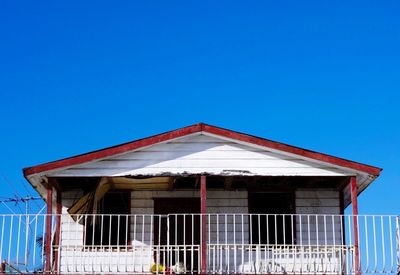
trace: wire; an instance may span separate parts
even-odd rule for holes
[[[9,186],[13,189],[17,196],[22,197],[19,193],[15,187],[15,186],[12,185],[10,181],[9,181],[7,177],[5,177],[5,176],[2,172],[2,176],[3,178]]]
[[[21,181],[22,184],[30,197],[33,197],[24,181]],[[35,205],[38,207],[39,210],[41,207],[35,200],[33,200]]]
[[[16,197],[22,198],[22,197],[17,190],[11,183],[6,176],[2,173],[2,176],[5,181],[15,192]],[[18,204],[15,205],[19,208],[19,211],[20,209],[21,213],[24,213],[25,211],[24,212]]]
[[[10,207],[3,202],[1,202],[4,206],[10,210],[14,215],[17,215]]]

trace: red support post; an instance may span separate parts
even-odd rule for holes
[[[206,275],[207,271],[207,239],[206,241],[207,234],[206,236],[207,228],[207,218],[206,213],[207,215],[206,198],[206,176],[201,176],[200,191],[200,199],[201,221],[201,273]]]
[[[357,275],[361,275],[360,253],[359,246],[359,240],[358,219],[358,212],[357,191],[357,180],[355,176],[350,177],[351,200],[352,205],[353,223],[354,247],[355,251],[355,264],[354,262],[355,270],[355,274]]]
[[[57,190],[56,205],[56,223],[55,242],[55,248],[56,246],[55,255],[55,271],[58,272],[58,264],[59,264],[58,260],[60,251],[60,246],[59,248],[60,242],[61,233],[60,235],[61,223],[61,208],[62,210],[61,203],[61,191],[59,190]]]
[[[0,274],[6,274],[6,262],[4,259],[1,263],[0,270]]]
[[[46,222],[45,243],[45,272],[50,273],[51,271],[51,239],[52,215],[51,217],[52,211],[52,205],[53,191],[53,187],[51,183],[51,180],[49,178],[49,183],[47,187],[47,199],[46,204],[47,202]]]

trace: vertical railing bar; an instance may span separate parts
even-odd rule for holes
[[[120,240],[121,222],[121,216],[119,213],[117,216],[117,272],[120,272],[120,265],[121,259],[120,255],[121,245]]]
[[[325,259],[328,259],[328,250],[327,252],[328,248],[327,235],[327,221],[326,217],[327,218],[326,214],[323,215],[324,229],[324,242],[325,246],[324,249],[325,255]],[[327,266],[325,265],[323,269],[324,272],[327,272]]]
[[[250,214],[248,215],[249,217],[250,236],[250,240],[249,253],[248,257],[250,263],[251,262],[253,261],[252,257],[253,258],[252,252],[253,244],[253,234],[252,223],[254,216],[253,214]]]
[[[88,214],[84,214],[84,218],[85,222],[83,228],[83,235],[84,241],[82,246],[82,250],[85,251],[85,252],[90,250],[89,246],[91,245],[87,239],[87,237],[88,231],[87,233],[86,227],[86,225],[88,229],[90,225],[87,224],[88,216]],[[79,250],[76,250],[75,256],[77,253],[76,259],[78,262],[78,258],[80,260],[81,268],[80,272],[86,272],[86,257],[84,256],[80,256]],[[78,242],[77,245],[78,247]]]
[[[100,225],[101,229],[100,227],[100,246],[102,251],[104,249],[103,244],[104,246],[103,240],[104,234],[103,230],[104,232],[103,228],[104,224],[104,214],[101,214],[100,216],[101,220]]]
[[[105,252],[104,241],[104,214],[101,214],[100,217],[100,251]],[[104,271],[105,266],[103,261],[101,264],[100,262],[100,270],[103,271]]]
[[[56,233],[55,235],[56,227],[56,216],[57,214],[53,215],[52,214],[51,225],[51,233],[52,231],[51,238],[50,252],[51,254],[51,263],[50,265],[51,271],[54,271],[55,267],[54,265],[55,263],[54,254],[55,256],[54,250],[56,249],[55,245],[51,245],[55,243]],[[52,265],[53,263],[53,267]]]
[[[220,253],[221,253],[220,250],[220,242],[219,237],[220,233],[219,220],[219,214],[216,214],[216,228],[217,226],[216,232],[216,236],[217,242],[216,240],[217,246],[216,256],[217,258],[217,264],[219,268],[220,265],[220,256],[221,258]]]
[[[74,229],[75,233],[74,240],[74,245],[72,261],[72,267],[74,272],[78,272],[78,270],[76,262],[76,253],[78,249],[78,241],[77,243],[78,237],[78,231],[76,228],[76,221],[75,223]],[[83,234],[82,238],[82,242],[83,246],[84,249],[85,241],[85,237]],[[81,219],[81,217],[76,215],[74,215],[77,221]],[[85,226],[85,222],[84,220],[84,224]]]
[[[359,245],[355,248],[357,249],[358,256],[357,258],[356,256],[356,261],[358,257],[358,261],[356,264],[356,268],[360,269],[358,270],[357,271],[358,275],[361,274],[362,267],[361,264],[361,257],[359,256],[360,250],[360,227],[358,226],[359,224],[359,216],[357,213],[356,218],[357,228],[356,233],[357,231],[357,236],[354,236],[355,244],[357,243]],[[357,237],[357,242],[356,240]]]
[[[233,214],[232,219],[233,217],[233,237],[234,241],[233,245],[234,259],[234,273],[237,273],[237,256],[236,235],[236,214]]]
[[[167,256],[166,254],[167,258],[167,264],[168,266],[172,265],[170,256],[171,257],[170,253],[171,255],[170,246],[170,215],[167,215]]]
[[[4,237],[5,221],[6,216],[4,215],[2,215],[2,226],[1,233],[0,250],[0,260],[4,259],[3,258],[3,253]]]
[[[22,223],[21,219],[22,215],[18,215],[18,226],[17,237],[17,241],[16,258],[16,265],[18,268],[19,264],[19,260],[20,238],[21,223]]]
[[[177,240],[178,236],[177,238],[178,232],[177,234],[178,230],[178,214],[175,214],[175,248],[174,246],[175,252],[175,265],[180,262],[179,248]]]
[[[82,250],[85,251],[87,250],[90,244],[85,242],[87,242],[87,237],[88,231],[87,233],[86,226],[88,229],[90,225],[87,224],[87,219],[88,215],[84,213],[83,217],[84,221],[83,232],[83,241]],[[78,254],[79,256],[78,249],[75,250],[75,258],[76,260],[80,259],[80,262],[82,266],[82,271],[86,272],[86,259],[84,256],[80,257],[79,258],[76,254]],[[78,243],[76,243],[76,246],[78,246]],[[78,266],[77,264],[76,266]],[[77,267],[76,269],[78,269]]]
[[[12,235],[13,229],[13,220],[14,216],[12,214],[10,221],[11,219],[10,226],[10,234],[9,239],[8,254],[8,263],[12,262],[11,261],[11,251],[12,237],[13,233]],[[44,245],[43,246],[44,248]]]
[[[378,271],[377,270],[377,251],[376,234],[376,227],[375,216],[372,216],[373,225],[373,229],[374,245],[374,272]]]
[[[156,260],[157,268],[157,275],[159,272],[159,265],[161,264],[160,261],[161,254],[160,256],[161,250],[161,234],[162,220],[162,216],[160,215],[158,215],[158,228],[157,239],[158,251],[157,255],[158,259]],[[165,259],[165,255],[164,254],[162,258],[163,260],[163,265],[165,268],[165,262],[164,264]],[[165,269],[164,267],[163,273],[165,273]]]
[[[67,222],[67,232],[71,233],[70,224],[66,218],[64,218],[64,215],[61,215],[60,221],[61,219],[61,226],[59,227],[63,227],[63,223],[65,219]],[[65,251],[68,251],[69,254],[71,244],[71,240],[69,238],[66,242],[65,247]],[[67,272],[70,272],[70,268],[69,259],[66,259],[65,262],[66,267],[65,267],[67,270]],[[60,233],[61,238],[60,243],[60,248],[62,244],[63,250],[64,248],[64,244],[62,240],[64,239],[62,235]],[[33,260],[34,259],[36,258],[35,255],[35,251],[33,254],[34,256]],[[61,259],[60,262],[60,269],[58,270],[61,270]],[[36,236],[36,229],[35,227],[35,232],[34,236]],[[32,265],[35,266],[35,264]],[[60,253],[61,255],[61,250]]]
[[[368,273],[369,269],[369,251],[368,234],[368,225],[367,216],[364,216],[364,220],[365,234],[365,253],[366,257],[365,264],[365,272]]]
[[[243,270],[239,271],[243,273],[244,271],[243,272],[244,266],[243,268],[244,262],[244,251],[245,247],[244,236],[244,214],[241,214],[241,236],[242,248],[241,255],[242,253],[241,259],[242,269]]]
[[[318,257],[320,253],[320,249],[319,236],[319,229],[318,225],[319,219],[319,215],[315,215],[315,220],[316,236],[316,244],[318,253],[317,256]],[[318,264],[316,272],[317,271],[318,273],[319,269],[319,265]]]
[[[384,223],[383,216],[380,217],[381,229],[381,233],[382,249],[382,271],[380,272],[384,273],[386,264],[385,248],[384,231]]]
[[[393,270],[394,263],[394,259],[393,254],[394,256],[393,249],[393,244],[392,227],[392,216],[388,216],[388,225],[389,235],[390,253],[390,271],[388,272],[392,272]]]
[[[43,222],[42,241],[42,245],[41,258],[42,266],[44,266],[45,262],[45,257],[44,253],[45,249],[45,232],[46,224],[45,219],[46,221],[46,215],[43,215]]]
[[[307,229],[308,245],[308,249],[309,249],[308,253],[307,270],[308,271],[310,271],[310,269],[312,262],[312,255],[311,250],[312,252],[311,243],[311,235],[310,220],[310,216],[311,215],[307,214]]]
[[[208,273],[211,268],[212,249],[211,244],[211,215],[209,214],[207,214],[207,225],[208,237],[208,241],[206,242],[208,246],[207,253],[207,272],[208,270]]]
[[[268,244],[265,244],[264,249],[264,263],[267,263],[268,261],[268,254],[267,256],[268,248]],[[267,269],[263,270],[263,272],[267,272],[268,267],[265,268]],[[266,215],[264,215],[264,218],[267,219]],[[260,226],[261,228],[261,223]]]
[[[192,232],[191,243],[191,271],[192,275],[194,271],[194,252],[195,254],[194,248],[195,250],[194,244],[195,246],[194,241],[194,214],[191,215],[192,219],[192,227],[191,234]]]
[[[112,250],[111,240],[112,232],[112,218],[114,218],[110,215],[105,215],[108,216],[109,221],[108,223],[109,231],[108,238],[108,242],[107,246],[109,254]],[[108,257],[108,271],[111,272],[112,272],[112,258],[110,257]]]
[[[28,250],[29,233],[30,217],[27,213],[25,223],[26,224],[25,229],[25,252],[24,259],[25,271],[28,272],[28,256],[29,248]]]
[[[183,214],[183,254],[184,260],[185,272],[186,274],[186,214]]]
[[[94,249],[95,241],[94,243],[95,231],[95,218],[94,214],[91,214],[90,217],[91,217],[92,227],[92,243],[91,241],[92,250]]]
[[[95,238],[96,230],[95,226],[96,220],[96,216],[94,214],[90,214],[92,223],[92,240],[91,247],[92,251],[96,251],[96,248],[94,240]],[[90,258],[92,264],[91,265],[92,267],[91,272],[94,272],[95,270],[95,266],[96,258],[92,257],[89,257],[89,260]]]
[[[54,242],[55,234],[53,234],[55,231],[55,217],[52,213],[50,216],[50,233],[51,231],[50,240],[50,268],[49,272],[52,272],[54,267],[54,244],[53,246]]]
[[[274,223],[275,233],[274,231],[275,235],[275,247],[276,247],[278,243],[277,232],[277,216],[278,215],[274,214]]]
[[[260,229],[261,225],[260,227],[261,223],[261,218],[260,216],[262,215],[258,214],[257,215],[258,222],[257,224],[258,240],[258,244],[260,247],[261,243],[261,227]]]
[[[216,268],[215,270],[216,266],[216,247],[217,247],[213,239],[212,244],[213,242],[212,251],[212,270],[214,274],[216,270]],[[210,217],[210,223],[208,224],[211,224],[211,219]],[[215,233],[218,235],[218,232]],[[212,216],[215,217],[215,215]],[[211,239],[210,242],[211,244]]]
[[[274,246],[272,250],[273,252],[273,261],[274,271],[276,272],[277,267],[275,263],[276,257],[275,252],[277,248],[278,243],[277,232],[277,215],[275,214],[273,215],[274,221]]]
[[[348,225],[349,231],[348,229],[349,242],[349,246],[351,249],[355,249],[352,246],[352,227],[351,221],[353,216],[352,215],[348,215]],[[351,263],[350,267],[350,271],[354,271],[354,273],[356,272],[355,263],[355,250],[349,255],[350,259],[350,263]]]
[[[142,223],[141,238],[141,262],[140,260],[141,267],[141,271],[144,272],[144,241],[145,243],[144,238],[145,222],[145,215],[141,215],[142,219]]]
[[[32,241],[33,241],[33,253],[32,257],[33,265],[33,269],[36,265],[36,241],[37,231],[38,215],[35,215],[34,221],[35,219],[34,229],[34,233]],[[0,245],[3,245],[3,234],[2,236],[2,244]],[[4,227],[2,229],[2,235],[4,230]],[[0,254],[2,258],[2,253],[0,253]],[[4,224],[2,225],[4,226]]]
[[[302,226],[302,215],[299,215],[299,224],[300,240],[300,245],[302,248],[303,244],[303,240],[302,235],[303,235]]]
[[[396,272],[400,273],[400,224],[399,226],[400,220],[400,216],[397,216],[395,217],[396,221],[396,253],[397,259],[396,261],[397,263],[395,268],[397,269]]]
[[[225,242],[225,263],[226,265],[228,261],[227,257],[227,253],[226,249],[228,241],[227,240],[228,235],[227,232],[227,214],[224,214],[224,226],[225,234],[224,238]]]
[[[295,217],[292,213],[291,216],[291,234],[292,238],[291,243],[291,248],[290,246],[289,250],[292,250],[293,256],[293,261],[292,272],[293,274],[295,270],[296,256],[296,251],[294,231],[294,219]]]
[[[230,260],[229,256],[230,256],[229,254],[230,252],[228,244],[228,235],[226,235],[225,242],[226,255],[224,256],[226,256],[226,260],[227,272],[229,275],[229,267],[230,263],[229,259]],[[225,230],[227,233],[228,229],[228,217],[226,213],[225,215]]]
[[[200,229],[200,245],[198,251],[199,251],[198,262],[198,271],[202,272],[202,252],[203,234],[202,235],[204,223],[203,222],[203,214],[198,214],[199,216],[201,226]]]
[[[149,236],[150,234],[149,239],[149,259],[152,259],[153,251],[154,244],[153,243],[153,233],[154,215],[150,215],[150,221]],[[157,265],[159,263],[156,263],[156,267]],[[158,269],[157,267],[156,269]]]
[[[137,235],[137,214],[133,215],[133,233],[132,250],[132,255],[133,257],[132,262],[133,268],[133,272],[136,272],[136,267],[137,263],[136,259],[137,251],[137,241],[136,243]]]
[[[286,223],[285,218],[286,220],[286,215],[284,214],[282,215],[283,225],[283,243],[285,247],[286,245]]]
[[[343,219],[344,219],[343,215],[339,215],[340,226],[339,231],[340,244],[338,250],[334,250],[334,251],[338,251],[339,255],[339,269],[337,272],[343,273],[343,263],[344,261],[342,251],[343,245],[345,242],[345,240],[343,238],[344,234],[343,232],[344,228]]]
[[[351,264],[347,264],[347,266],[345,267],[350,274],[352,271],[356,272],[356,265],[354,264],[355,262],[354,260],[356,255],[355,250],[352,244],[352,231],[353,233],[352,226],[352,221],[354,221],[353,216],[351,215],[347,215],[348,235],[349,236],[348,238],[349,242],[347,246],[345,248],[346,256],[346,260]],[[346,224],[346,220],[344,223]]]

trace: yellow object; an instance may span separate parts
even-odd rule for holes
[[[160,264],[153,263],[152,268],[151,266],[151,271],[153,274],[158,273],[164,272],[165,271],[165,267],[162,265],[158,265]]]

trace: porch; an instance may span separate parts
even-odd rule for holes
[[[400,218],[395,216],[271,214],[180,214],[158,215],[150,214],[134,215],[130,214],[112,215],[99,214],[72,216],[68,214],[12,215],[0,215],[0,252],[3,260],[2,273],[49,273],[72,274],[115,273],[138,274],[148,273],[161,274],[300,274],[381,274],[385,273],[394,274],[398,272],[400,252]],[[46,222],[51,219],[51,246],[44,242],[46,234]],[[353,233],[354,222],[358,223],[358,250]],[[44,271],[48,261],[50,269]]]

